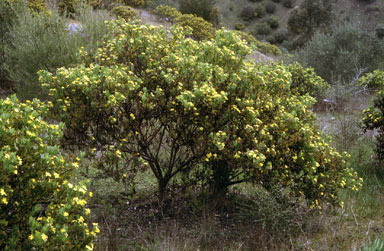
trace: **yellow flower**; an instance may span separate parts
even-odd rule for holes
[[[42,233],[41,237],[45,243],[48,239],[48,236],[46,234]]]
[[[8,203],[7,199],[4,197],[5,198],[1,198],[3,199],[1,200],[3,204],[7,205]]]

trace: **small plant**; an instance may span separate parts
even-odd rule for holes
[[[128,20],[131,19],[135,18],[137,16],[137,12],[135,10],[128,6],[117,6],[113,8],[112,8],[111,12],[117,16],[117,17],[121,17]]]
[[[234,25],[234,29],[236,30],[240,30],[241,31],[245,29],[245,25],[242,23],[237,23]]]
[[[384,37],[384,24],[382,23],[378,24],[375,28],[375,33],[376,37],[380,38],[378,39],[383,39]]]
[[[384,241],[380,239],[376,238],[376,239],[362,248],[361,251],[380,251],[384,250]]]
[[[280,0],[271,0],[276,3],[280,3],[282,1]]]
[[[279,20],[277,16],[270,16],[269,18],[268,16],[267,22],[270,26],[273,30],[274,29],[278,28],[279,24]]]
[[[257,22],[256,29],[256,34],[261,35],[266,35],[270,34],[272,30],[269,24],[265,22],[259,22],[258,24]]]
[[[293,8],[294,6],[295,0],[283,0],[283,6],[285,6],[287,8]]]
[[[253,48],[261,52],[261,53],[273,55],[281,55],[282,53],[280,49],[276,46],[269,43],[259,41],[251,34],[241,31],[236,31],[237,34],[243,39]]]
[[[240,14],[241,18],[245,21],[249,21],[254,18],[254,9],[250,6],[245,6],[242,10]]]
[[[93,248],[93,241],[98,231],[97,226],[89,227],[90,211],[86,206],[91,194],[87,192],[86,184],[82,182],[75,184],[71,183],[70,179],[78,165],[78,160],[65,158],[58,147],[62,134],[63,124],[49,124],[41,118],[47,114],[48,106],[35,99],[26,103],[20,103],[15,95],[11,97],[0,100],[0,231],[0,250],[63,250],[67,249],[80,250],[89,250]]]
[[[255,8],[254,9],[254,17],[258,18],[262,18],[265,14],[265,8],[264,4],[257,4]]]
[[[179,11],[184,14],[194,14],[200,17],[201,17],[207,21],[212,22],[214,21],[214,17],[212,13],[214,6],[214,1],[212,0],[180,0],[179,3]]]
[[[265,8],[267,13],[272,14],[276,11],[276,5],[272,2],[270,1],[266,3]]]

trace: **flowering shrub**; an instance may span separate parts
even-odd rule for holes
[[[372,73],[367,74],[359,79],[359,84],[365,86],[379,90],[376,94],[376,98],[373,105],[369,107],[363,111],[363,128],[366,130],[378,129],[378,134],[376,138],[376,156],[378,160],[382,161],[384,157],[384,93],[383,89],[384,83],[384,71],[377,70]]]
[[[0,250],[61,250],[66,249],[83,250],[92,249],[92,242],[98,230],[96,226],[89,228],[88,223],[90,212],[85,206],[90,195],[86,190],[85,183],[72,184],[68,181],[71,176],[72,170],[78,166],[77,162],[69,162],[62,155],[58,146],[59,141],[62,135],[62,125],[49,124],[42,119],[48,107],[37,100],[19,103],[16,96],[0,100]]]
[[[168,32],[162,28],[118,21],[111,22],[112,36],[106,38],[96,55],[89,57],[83,52],[86,59],[83,65],[73,68],[61,68],[55,73],[39,72],[41,83],[48,89],[54,101],[52,112],[62,121],[66,123],[66,138],[74,143],[104,152],[121,161],[114,175],[120,170],[135,172],[141,168],[150,169],[157,180],[160,199],[164,195],[169,181],[179,173],[195,173],[196,177],[209,185],[215,194],[223,194],[230,185],[242,182],[253,182],[270,189],[276,185],[288,188],[292,196],[304,196],[312,207],[319,207],[322,201],[337,202],[338,190],[345,187],[357,190],[361,183],[354,171],[346,167],[344,157],[333,149],[321,136],[315,125],[315,117],[309,108],[315,102],[309,93],[312,88],[297,90],[301,84],[292,85],[292,75],[298,75],[281,64],[257,65],[245,59],[251,49],[232,31],[219,30],[213,40],[199,42],[185,38],[185,33],[180,27]],[[318,79],[301,80],[306,85]]]
[[[155,9],[155,13],[159,15],[164,18],[168,18],[172,22],[183,27],[188,27],[192,28],[192,35],[195,39],[200,40],[209,39],[214,37],[215,29],[212,24],[204,19],[193,14],[183,14],[174,8],[167,5],[160,5]]]
[[[154,11],[156,14],[163,18],[167,18],[170,20],[168,21],[174,22],[174,20],[178,17],[182,15],[182,13],[180,12],[175,8],[168,5],[160,5],[156,7]]]

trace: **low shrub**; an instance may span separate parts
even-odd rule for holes
[[[0,250],[62,250],[66,249],[81,250],[92,249],[94,240],[98,231],[97,226],[89,227],[90,211],[86,206],[87,201],[90,197],[84,182],[73,184],[69,181],[74,171],[78,166],[78,162],[65,158],[58,147],[62,134],[63,125],[49,124],[42,119],[48,109],[46,105],[37,100],[20,103],[15,96],[0,100],[0,229]]]
[[[376,99],[374,100],[374,104],[363,111],[363,129],[368,130],[374,130],[374,129],[378,131],[378,135],[376,137],[376,150],[375,148],[376,156],[376,160],[381,164],[383,163],[384,153],[384,93],[382,89],[376,93]],[[380,81],[380,86],[383,86],[384,82]]]
[[[276,6],[272,1],[271,3],[270,1],[266,3],[265,8],[266,12],[272,14],[276,11]]]
[[[167,18],[171,21],[173,22],[176,18],[182,15],[183,14],[176,9],[176,8],[166,5],[160,5],[155,8],[154,13],[155,13],[161,17],[163,18]]]
[[[76,11],[83,7],[86,4],[85,1],[79,0],[63,0],[58,4],[58,8],[60,15],[65,15],[66,17],[70,17],[72,18],[77,14]]]
[[[236,30],[240,30],[241,31],[245,29],[245,25],[242,23],[237,23],[234,25],[234,29]]]
[[[214,6],[214,1],[212,0],[180,0],[179,3],[179,11],[184,14],[194,14],[205,19],[205,20],[213,23],[215,18],[216,19],[218,18],[213,16],[215,15],[212,15]]]
[[[367,74],[358,79],[358,85],[371,90],[379,90],[384,89],[384,71],[380,70],[376,70],[372,72]]]
[[[175,19],[175,23],[183,27],[188,27],[192,28],[192,37],[198,40],[204,40],[213,38],[215,34],[215,29],[212,24],[202,18],[192,14],[185,14],[180,16]]]
[[[280,30],[282,31],[278,31],[275,35],[274,34],[275,40],[277,43],[281,43],[286,40],[288,40],[288,31],[286,30]]]
[[[382,23],[378,24],[375,28],[375,33],[376,37],[380,38],[378,39],[383,39],[384,37],[384,24]]]
[[[144,0],[123,0],[124,3],[130,6],[137,7],[142,7],[146,6],[148,1]]]
[[[113,8],[112,8],[111,12],[117,16],[117,17],[121,17],[127,20],[135,18],[137,16],[137,12],[135,10],[128,6],[117,6]]]
[[[17,21],[10,29],[10,36],[6,45],[4,54],[5,58],[4,65],[8,75],[16,84],[15,88],[21,97],[31,99],[35,97],[43,98],[44,95],[38,82],[37,71],[42,69],[53,70],[63,66],[72,66],[79,63],[78,51],[80,47],[84,46],[87,50],[95,50],[99,41],[109,32],[104,21],[109,17],[93,13],[90,8],[83,8],[76,17],[80,22],[75,24],[78,26],[73,30],[69,30],[69,25],[67,20],[56,13],[52,12],[51,16],[40,15],[36,15],[25,13],[19,16]]]
[[[244,8],[243,6],[242,12],[241,10],[240,17],[245,21],[249,21],[254,18],[254,9],[250,6],[245,6]]]
[[[270,16],[269,18],[268,16],[267,22],[272,29],[274,29],[278,28],[279,24],[279,20],[277,16]]]
[[[269,24],[265,22],[260,22],[256,24],[256,34],[261,35],[267,35],[271,33],[272,31],[272,30]]]
[[[258,40],[251,34],[241,31],[234,31],[243,39],[253,48],[261,52],[261,53],[273,55],[280,55],[282,54],[280,49],[276,46],[269,43],[262,42]]]
[[[254,17],[259,18],[260,18],[264,17],[265,13],[265,9],[266,11],[264,4],[257,4],[254,9]]]
[[[293,8],[295,3],[295,0],[283,0],[283,5],[287,8]]]
[[[282,1],[280,0],[271,0],[276,3],[280,3]]]
[[[297,60],[306,66],[313,67],[318,75],[325,79],[329,83],[336,81],[349,82],[359,75],[361,70],[370,71],[380,68],[381,63],[384,56],[384,47],[380,39],[377,38],[373,32],[363,30],[359,24],[350,22],[346,22],[332,27],[332,33],[327,33],[317,32],[306,46],[297,52]]]

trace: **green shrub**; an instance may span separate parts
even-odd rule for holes
[[[301,3],[300,8],[296,8],[291,12],[290,12],[287,25],[288,25],[288,30],[292,33],[300,36],[300,42],[299,46],[301,46],[309,40],[317,30],[322,29],[326,30],[326,29],[331,23],[333,17],[332,14],[332,0],[306,0]]]
[[[58,8],[60,15],[64,15],[67,17],[73,17],[77,14],[76,11],[77,10],[81,8],[85,3],[84,1],[80,0],[63,0],[58,4]]]
[[[380,39],[384,38],[384,24],[382,23],[378,24],[375,28],[375,35]]]
[[[286,30],[280,30],[282,31],[278,31],[275,35],[274,34],[275,40],[277,43],[281,43],[286,40],[288,40],[288,31]]]
[[[254,19],[254,10],[251,6],[247,6],[243,8],[240,14],[240,17],[245,21],[250,21],[253,17]]]
[[[201,17],[207,21],[212,22],[213,18],[212,14],[214,6],[214,1],[212,0],[180,0],[179,3],[179,11],[184,14],[194,14],[200,17]]]
[[[271,0],[276,3],[280,3],[282,1],[280,0]]]
[[[279,24],[279,20],[277,16],[270,16],[269,18],[268,16],[267,22],[272,29],[274,29],[278,28]]]
[[[240,31],[245,29],[245,25],[242,23],[237,23],[234,25],[234,29],[236,30],[240,30]]]
[[[192,28],[192,37],[198,40],[204,40],[213,38],[215,34],[215,30],[212,24],[206,21],[202,18],[194,15],[192,14],[185,14],[180,16],[175,19],[175,23],[183,27],[188,27]]]
[[[330,88],[329,84],[316,74],[313,68],[305,68],[298,63],[288,65],[287,67],[292,76],[291,91],[299,95],[304,95],[307,93],[316,98],[322,97],[326,89]]]
[[[0,0],[0,81],[2,89],[14,89],[13,82],[8,73],[4,64],[6,60],[5,55],[5,49],[6,45],[9,45],[9,39],[11,35],[9,32],[10,27],[17,22],[17,17],[25,14],[37,14],[41,13],[49,17],[50,13],[47,6],[44,1],[40,0],[31,0],[26,2],[18,0]]]
[[[303,65],[313,67],[318,75],[325,79],[327,82],[332,83],[339,80],[343,82],[350,82],[363,69],[370,71],[379,68],[384,56],[384,48],[381,40],[377,39],[374,33],[362,29],[359,24],[347,22],[336,26],[332,27],[332,32],[326,34],[319,32],[315,34],[310,42],[302,49],[297,54],[297,58]]]
[[[62,133],[63,125],[49,124],[42,119],[48,107],[36,100],[25,103],[19,103],[16,96],[0,100],[0,220],[0,249],[5,250],[62,250],[66,249],[81,250],[92,249],[95,236],[98,231],[97,226],[89,228],[90,211],[85,207],[90,195],[87,191],[84,183],[73,184],[69,182],[74,169],[78,167],[78,163],[64,158],[58,146]]]
[[[164,18],[169,18],[172,22],[178,17],[182,15],[183,14],[176,9],[176,8],[166,5],[160,5],[156,7],[154,11],[156,14]]]
[[[293,8],[295,3],[295,0],[283,0],[283,5],[287,8]]]
[[[158,182],[158,194],[162,200],[168,184],[180,171],[186,175],[191,172],[202,173],[196,177],[210,186],[214,194],[224,194],[230,185],[247,181],[258,184],[269,190],[276,186],[288,188],[293,197],[305,197],[311,208],[320,206],[321,201],[336,203],[339,189],[345,187],[357,190],[360,184],[354,171],[346,167],[344,158],[326,143],[315,126],[316,121],[310,107],[314,100],[308,93],[298,96],[296,91],[291,91],[291,74],[283,64],[257,65],[245,59],[251,50],[233,31],[219,30],[213,40],[200,42],[185,38],[185,33],[178,27],[169,32],[159,27],[150,27],[118,20],[110,23],[113,35],[105,38],[105,42],[92,60],[74,68],[60,68],[55,75],[47,72],[40,72],[42,84],[51,92],[53,103],[53,114],[62,121],[66,122],[66,133],[67,139],[90,148],[94,147],[107,149],[114,158],[123,162],[121,167],[131,173],[141,169],[150,169]],[[141,166],[133,165],[137,159],[141,160]]]
[[[241,31],[234,31],[243,39],[253,48],[261,52],[261,53],[275,55],[281,55],[281,50],[276,46],[268,43],[262,42],[258,40],[251,34]]]
[[[272,30],[269,24],[265,22],[260,22],[256,24],[256,34],[261,35],[267,35],[271,33],[272,31]]]
[[[254,17],[258,18],[262,18],[264,16],[265,12],[265,8],[264,4],[258,4],[255,6],[254,13]]]
[[[270,1],[266,3],[265,8],[266,12],[271,14],[275,12],[276,10],[276,6],[272,1],[271,3]]]
[[[130,6],[137,7],[143,7],[147,5],[147,1],[145,0],[123,0],[124,3]]]
[[[360,78],[359,79],[357,84],[361,86],[372,90],[379,90],[384,89],[384,72],[381,70],[376,70],[372,72],[367,74],[366,74]]]
[[[89,8],[79,11],[78,19],[81,25],[77,23],[77,27],[78,31],[68,31],[68,21],[64,18],[55,13],[48,17],[41,15],[34,15],[26,13],[18,18],[17,22],[10,29],[11,35],[5,47],[5,57],[4,66],[9,76],[16,84],[16,88],[19,94],[22,98],[45,97],[38,82],[37,71],[44,69],[52,71],[63,66],[70,66],[79,63],[78,50],[82,45],[88,50],[95,50],[99,41],[109,32],[104,21],[107,17],[93,13]]]
[[[117,17],[121,17],[128,20],[136,17],[137,16],[137,12],[135,10],[128,6],[117,6],[113,8],[112,8],[111,12],[117,16]]]
[[[376,159],[381,163],[383,162],[384,154],[384,99],[384,95],[383,88],[376,93],[376,98],[373,105],[363,111],[363,128],[366,130],[372,130],[376,129],[378,131],[378,135],[376,137],[376,150],[375,148],[376,155]],[[383,86],[384,83],[382,79],[383,72],[378,72],[377,70],[376,74],[380,76],[377,85]]]

